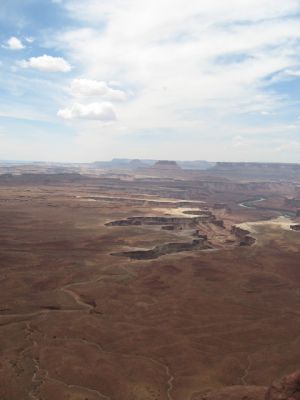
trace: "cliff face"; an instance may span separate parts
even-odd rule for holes
[[[191,400],[225,400],[223,399],[232,400],[300,400],[300,370],[285,377],[278,381],[273,382],[269,388],[257,386],[235,386],[209,391],[203,393],[199,392],[192,395]]]
[[[291,225],[290,228],[295,231],[300,231],[300,224],[295,224],[297,225]]]
[[[141,250],[129,251],[117,253],[113,253],[113,255],[118,256],[124,256],[134,260],[145,260],[154,259],[158,258],[163,255],[177,253],[185,251],[200,250],[208,249],[210,248],[205,237],[200,237],[202,238],[195,239],[191,242],[184,242],[168,243],[154,247],[153,249],[147,250]]]
[[[158,217],[152,216],[154,217],[129,217],[123,220],[113,221],[106,223],[106,226],[128,226],[151,225],[172,225],[176,226],[191,225],[196,224],[200,222],[215,222],[216,220],[215,216],[210,213],[208,214],[201,212],[201,215],[193,218],[177,217],[166,217],[162,216]]]
[[[253,245],[256,241],[250,234],[250,232],[241,228],[237,226],[232,226],[231,233],[238,237],[241,241],[240,242],[240,246],[249,246]]]
[[[273,383],[267,391],[265,398],[267,400],[300,400],[300,370],[299,370],[285,377],[280,380]]]

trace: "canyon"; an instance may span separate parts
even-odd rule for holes
[[[64,165],[62,173],[57,171],[57,166],[26,165],[6,166],[0,175],[0,276],[2,287],[0,295],[0,400],[183,400],[217,400],[225,398],[235,400],[299,400],[300,314],[300,240],[299,191],[300,179],[295,166],[257,165],[245,168],[239,165],[213,166],[205,170],[189,170],[165,162],[143,168],[136,160],[128,169],[91,168],[87,166]]]

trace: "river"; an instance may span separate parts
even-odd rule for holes
[[[278,209],[269,207],[257,206],[256,204],[266,200],[266,199],[262,197],[246,200],[240,203],[239,204],[240,207],[245,207],[243,208],[262,210],[266,211],[277,212],[279,215],[287,217],[292,218],[296,216],[296,213],[292,211],[284,209]]]

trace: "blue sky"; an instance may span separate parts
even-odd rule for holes
[[[84,162],[119,157],[168,159],[200,159],[230,161],[261,161],[300,162],[300,0],[211,0],[207,2],[196,0],[163,0],[150,2],[146,0],[10,0],[2,0],[0,6],[0,159],[63,161]]]

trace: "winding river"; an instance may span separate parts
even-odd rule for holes
[[[246,200],[243,202],[239,203],[239,206],[242,207],[250,209],[254,209],[268,211],[276,212],[280,215],[285,217],[294,218],[296,215],[296,213],[292,211],[284,209],[278,209],[269,207],[257,206],[256,204],[266,200],[266,199],[262,197]]]

